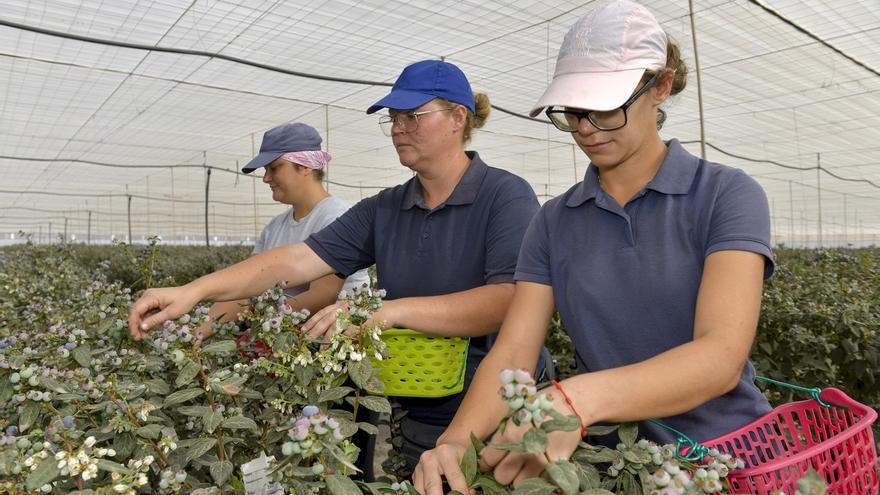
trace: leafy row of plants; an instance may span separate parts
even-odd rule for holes
[[[75,246],[62,245],[22,246],[0,252],[0,410],[0,491],[16,493],[244,493],[249,481],[242,468],[265,458],[275,488],[291,493],[329,493],[336,495],[415,493],[403,479],[387,478],[370,484],[355,480],[358,449],[349,439],[359,428],[375,435],[376,427],[359,420],[358,410],[391,411],[371,360],[383,358],[385,351],[376,329],[362,327],[381,302],[381,292],[367,289],[347,296],[352,312],[340,315],[340,327],[360,329],[349,336],[340,332],[326,345],[310,341],[298,326],[308,316],[290,309],[279,286],[254,299],[253,308],[243,314],[245,334],[234,324],[214,325],[214,337],[202,343],[194,330],[209,320],[203,306],[154,332],[148,340],[137,344],[127,336],[125,317],[135,293],[125,284],[107,277],[112,262],[98,262],[94,269],[81,262]],[[570,461],[549,462],[545,478],[530,481],[517,489],[499,485],[490,474],[477,472],[476,457],[483,444],[477,439],[461,464],[473,489],[492,494],[722,493],[725,488],[724,477],[735,461],[715,452],[703,465],[676,461],[674,448],[638,440],[634,425],[623,425],[616,450],[582,443]],[[505,445],[505,449],[544,452],[548,431],[576,427],[576,419],[563,417],[550,409],[529,379],[510,371],[501,377],[501,392],[511,405],[510,421],[533,425],[522,444]],[[117,247],[144,287],[160,279],[156,239],[141,252],[127,245]]]

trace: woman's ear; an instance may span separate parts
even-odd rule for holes
[[[670,95],[672,90],[672,85],[675,77],[675,73],[672,69],[665,68],[658,78],[658,80],[652,89],[651,94],[655,104],[658,105],[664,102]]]
[[[462,105],[457,104],[453,110],[451,111],[454,124],[454,131],[458,131],[464,128],[466,124],[468,111],[466,107]]]

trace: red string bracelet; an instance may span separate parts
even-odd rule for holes
[[[567,403],[574,414],[578,419],[581,426],[581,433],[582,437],[587,437],[587,428],[584,424],[583,419],[575,407],[571,399],[566,393],[559,382],[555,380],[551,380],[551,382],[554,386],[562,395],[566,403]]]

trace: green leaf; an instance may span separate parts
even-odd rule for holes
[[[71,353],[74,360],[81,366],[88,369],[91,365],[91,350],[89,346],[85,344],[81,344],[74,349]]]
[[[331,456],[343,465],[353,473],[360,472],[362,471],[355,466],[349,458],[345,454],[337,445],[325,445],[325,450],[331,454]]]
[[[355,482],[346,476],[333,474],[325,477],[325,481],[329,492],[332,495],[361,495],[361,492]]]
[[[170,388],[168,384],[162,379],[154,378],[143,382],[147,387],[149,391],[153,394],[160,395],[166,395],[170,392]]]
[[[502,485],[489,475],[483,475],[481,474],[473,485],[473,488],[482,488],[482,495],[508,495],[508,489]]]
[[[202,347],[201,351],[206,354],[221,354],[235,351],[238,348],[234,340],[223,340],[214,342],[206,346]]]
[[[523,438],[523,444],[526,451],[531,453],[542,454],[546,451],[548,443],[547,433],[540,429],[536,429],[532,428],[526,432]]]
[[[515,452],[525,452],[526,449],[523,443],[511,442],[512,443],[490,444],[492,448],[499,450]]]
[[[100,458],[96,460],[96,464],[99,469],[110,472],[116,472],[125,475],[132,473],[128,468],[121,464],[111,461],[107,459]]]
[[[310,366],[295,366],[294,369],[294,375],[296,376],[298,384],[304,387],[310,385],[314,377],[314,369]]]
[[[232,463],[227,460],[223,460],[212,463],[209,467],[209,471],[217,486],[222,486],[230,476],[234,468]]]
[[[137,444],[134,435],[130,433],[122,433],[117,435],[113,439],[113,448],[117,453],[117,458],[122,459],[128,458],[134,450]]]
[[[623,454],[623,458],[627,461],[631,463],[642,464],[647,464],[651,462],[652,456],[646,451],[639,449],[637,450],[626,450]]]
[[[213,448],[216,444],[216,438],[204,437],[196,439],[188,449],[185,458],[185,464],[187,464],[193,460],[199,458]]]
[[[811,467],[804,475],[804,476],[797,480],[798,492],[801,495],[826,495],[827,489],[824,480],[820,474]]]
[[[597,467],[591,464],[581,464],[576,466],[580,484],[580,489],[583,490],[594,488],[599,488],[601,484],[601,475]]]
[[[197,375],[201,368],[199,364],[187,358],[184,365],[181,369],[175,381],[175,387],[179,388],[190,384]]]
[[[350,387],[336,387],[325,390],[320,393],[318,397],[317,402],[334,402],[344,397],[350,393],[354,391],[354,389]]]
[[[223,428],[228,429],[247,429],[256,431],[260,429],[259,428],[256,422],[252,419],[245,416],[239,415],[228,418],[224,420],[222,424]]]
[[[545,469],[550,478],[562,491],[566,495],[572,495],[577,494],[580,484],[577,471],[575,465],[568,461],[560,460],[547,465]]]
[[[584,491],[579,494],[582,495],[616,495],[615,493],[606,489],[600,488],[592,488]]]
[[[385,384],[380,380],[374,376],[368,380],[364,389],[367,393],[375,395],[383,395],[385,392]]]
[[[204,394],[204,390],[200,388],[191,388],[189,389],[179,390],[167,396],[164,401],[163,407],[166,407],[186,402]]]
[[[362,396],[360,399],[360,404],[369,410],[381,413],[391,413],[391,407],[389,402],[385,397],[369,396]]]
[[[378,427],[368,422],[358,422],[357,425],[360,429],[369,434],[374,435],[378,435]]]
[[[176,411],[183,415],[188,416],[202,417],[213,410],[208,406],[181,406],[176,409]]]
[[[151,439],[158,439],[161,434],[161,430],[162,426],[158,424],[150,424],[137,428],[136,434],[141,437]]]
[[[610,434],[616,431],[620,428],[620,425],[590,425],[587,430],[589,435],[594,436],[602,436]]]
[[[41,411],[41,407],[39,403],[29,400],[25,402],[22,412],[19,417],[19,424],[18,424],[20,432],[24,433],[27,429],[35,423]]]
[[[27,476],[26,483],[26,488],[29,490],[36,490],[48,483],[50,483],[58,477],[61,472],[57,466],[58,462],[54,458],[50,456],[39,463],[34,471],[33,471]]]
[[[64,393],[62,394],[58,394],[53,397],[56,400],[64,402],[77,401],[83,401],[87,399],[87,397],[83,395],[72,393]],[[0,398],[0,404],[4,401]]]
[[[202,421],[204,426],[205,432],[210,433],[214,433],[217,427],[223,423],[224,419],[222,412],[214,410],[210,410],[202,416]]]
[[[469,486],[473,484],[479,471],[476,450],[473,448],[468,448],[461,460],[460,465],[463,475],[464,473],[465,480]]]
[[[621,442],[625,444],[628,448],[632,448],[635,443],[637,439],[638,433],[638,428],[637,423],[632,422],[630,423],[625,423],[621,424],[618,432]]]
[[[359,389],[366,389],[369,381],[373,374],[373,370],[366,359],[361,361],[350,362],[349,367],[349,375],[352,381]]]
[[[484,442],[477,437],[472,433],[471,432],[470,437],[471,443],[477,453],[482,452],[482,451],[485,447],[485,446]]]
[[[550,495],[555,493],[555,486],[541,478],[533,478],[523,481],[512,493],[512,495]]]
[[[623,491],[624,495],[642,495],[642,487],[641,483],[636,480],[632,473],[626,471],[621,472],[622,478],[622,483]]]
[[[574,416],[564,416],[558,419],[551,419],[541,424],[541,429],[548,433],[555,431],[572,431],[579,430],[581,426],[580,420]]]
[[[8,403],[14,393],[11,383],[7,380],[0,380],[0,404],[4,404]]]
[[[619,457],[619,453],[615,450],[604,447],[593,447],[590,449],[579,449],[572,455],[572,459],[581,464],[593,464],[614,462]]]

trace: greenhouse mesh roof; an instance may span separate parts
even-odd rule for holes
[[[210,167],[209,236],[218,242],[248,240],[283,207],[274,203],[260,179],[233,173],[253,156],[264,131],[284,122],[303,121],[319,129],[333,158],[326,184],[331,192],[352,202],[412,177],[365,108],[387,92],[387,87],[368,82],[390,84],[404,66],[417,60],[442,57],[462,67],[476,90],[487,92],[498,108],[471,144],[488,163],[526,177],[542,201],[562,193],[582,177],[588,161],[568,136],[545,123],[522,119],[551,79],[557,50],[567,28],[596,2],[539,1],[259,1],[73,1],[5,0],[0,19],[0,235],[6,240],[22,229],[44,240],[62,233],[97,242],[128,235],[130,205],[133,239],[159,232],[164,238],[204,239],[206,171]],[[878,242],[880,221],[880,9],[877,0],[706,0],[693,2],[701,76],[707,158],[744,169],[761,183],[770,197],[776,243]],[[681,46],[691,73],[687,90],[666,104],[669,119],[661,134],[680,139],[695,155],[700,153],[700,124],[693,43],[688,1],[652,0],[644,2]],[[336,82],[326,78],[354,79],[362,82]]]

